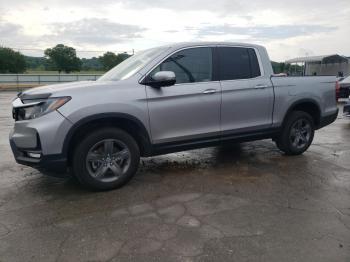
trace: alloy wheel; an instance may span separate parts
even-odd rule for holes
[[[127,171],[129,169],[131,156],[130,151],[126,144],[119,140],[115,139],[104,139],[91,147],[87,154],[86,159],[86,166],[89,173],[92,177],[102,182],[111,182],[116,180],[123,176]]]
[[[305,119],[299,119],[292,125],[289,138],[291,143],[294,148],[300,149],[306,146],[307,146],[310,141],[312,131],[311,124]]]

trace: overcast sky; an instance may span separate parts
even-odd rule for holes
[[[104,51],[136,51],[173,42],[188,41],[227,41],[257,43],[266,46],[272,59],[281,61],[298,56],[305,56],[337,53],[343,55],[350,56],[350,0],[296,0],[292,1],[272,0],[203,0],[199,1],[191,0],[128,0],[101,0],[97,1],[81,0],[48,0],[44,1],[34,0],[0,0],[0,45],[16,48],[21,48],[23,53],[38,56],[42,55],[42,49],[61,43],[73,46],[79,51],[78,56],[89,57],[99,55]],[[101,52],[83,52],[96,50]]]

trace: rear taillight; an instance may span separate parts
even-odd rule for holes
[[[336,99],[338,102],[340,91],[340,86],[339,81],[336,81],[335,85],[335,89]]]

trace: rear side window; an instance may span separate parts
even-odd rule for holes
[[[246,79],[253,78],[261,75],[259,65],[255,51],[251,48],[231,47],[218,47],[219,61],[219,70],[220,80],[225,80]]]
[[[199,82],[212,81],[212,48],[208,47],[200,47],[196,48],[187,49],[180,51],[174,54],[168,58],[158,66],[151,72],[151,78],[157,71],[173,71],[176,76],[176,84],[183,83]]]
[[[251,73],[251,77],[253,78],[257,77],[261,75],[260,68],[256,53],[254,49],[250,48],[249,47],[248,51],[250,59]]]

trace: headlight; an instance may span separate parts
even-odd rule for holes
[[[19,107],[15,107],[14,110],[14,118],[17,120],[27,120],[37,118],[58,109],[66,103],[72,98],[70,97],[59,97],[55,98],[50,98],[43,100],[36,100],[38,101],[29,100],[25,101],[28,103],[25,103]]]

